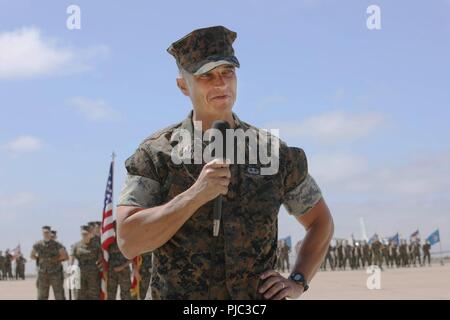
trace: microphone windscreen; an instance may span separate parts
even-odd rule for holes
[[[226,137],[226,130],[231,128],[228,122],[223,120],[216,120],[218,121],[214,121],[211,127],[220,131],[222,135],[223,151],[222,155],[223,155],[224,158],[226,158],[226,144],[227,146]]]

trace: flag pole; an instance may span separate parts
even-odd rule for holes
[[[113,151],[111,156],[112,158],[112,186],[114,186],[114,167],[116,155],[114,151]],[[112,206],[112,216],[114,219],[114,188],[112,188],[111,200]]]
[[[439,237],[440,255],[440,262],[443,267],[444,264],[442,252],[442,244],[440,235],[439,228],[437,228]]]

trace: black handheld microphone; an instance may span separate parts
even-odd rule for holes
[[[214,201],[213,220],[213,237],[217,237],[219,233],[221,216],[222,214],[222,195],[218,195]],[[220,131],[222,135],[222,149],[223,147],[222,155],[223,159],[226,159],[226,130],[230,128],[230,126],[228,122],[222,120],[218,120],[213,123],[212,128],[216,129]]]

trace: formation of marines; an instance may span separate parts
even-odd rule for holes
[[[121,300],[144,299],[150,282],[151,258],[151,253],[144,254],[137,259],[129,260],[123,256],[115,242],[109,245],[107,252],[109,258],[107,265],[103,259],[103,254],[101,244],[101,222],[95,221],[81,226],[81,239],[71,246],[70,253],[57,239],[57,231],[48,226],[42,226],[42,239],[34,244],[30,255],[31,259],[36,261],[37,275],[36,280],[37,296],[38,300],[48,300],[51,287],[56,300],[72,299],[77,300],[98,300],[101,296],[101,278],[102,272],[107,274],[106,296],[108,300],[116,300],[120,287],[120,296]],[[7,249],[4,256],[0,250],[0,263],[1,279],[12,279],[11,267],[12,256]],[[25,258],[20,254],[16,259],[16,277],[25,279]],[[131,295],[132,277],[138,279],[136,293]],[[69,281],[74,274],[78,275],[76,281]]]
[[[367,267],[373,265],[378,266],[382,271],[384,267],[390,268],[413,267],[431,265],[431,261],[430,250],[431,246],[428,241],[422,244],[420,240],[414,240],[409,242],[402,240],[398,243],[394,241],[381,241],[378,238],[369,244],[367,241],[352,241],[352,243],[346,240],[337,240],[334,246],[330,245],[321,269],[326,271],[328,266],[332,270],[346,270],[347,267],[353,270]]]
[[[16,279],[16,280],[20,279],[25,280],[25,264],[27,261],[20,252],[16,257],[11,254],[9,249],[5,249],[5,255],[0,249],[0,280],[11,280]],[[13,262],[15,262],[14,274],[13,273]]]
[[[334,245],[330,244],[327,253],[321,266],[321,270],[344,270],[348,269],[355,270],[373,265],[378,266],[382,271],[384,267],[391,268],[414,267],[427,265],[431,266],[430,244],[427,240],[422,244],[420,240],[411,240],[408,244],[406,240],[402,240],[397,245],[396,241],[381,241],[378,238],[370,243],[366,241],[352,241],[336,239]],[[278,270],[282,272],[289,272],[289,257],[290,249],[284,241],[279,239],[277,254],[277,260]],[[296,245],[296,251],[298,251],[300,243]]]
[[[101,223],[97,221],[81,226],[81,240],[72,245],[69,255],[66,249],[57,239],[57,231],[48,226],[42,227],[43,239],[34,244],[30,258],[36,261],[37,273],[36,285],[38,293],[38,299],[48,299],[51,286],[56,300],[70,299],[87,300],[95,300],[100,298],[101,274],[103,270],[101,242]],[[413,267],[431,265],[430,244],[427,240],[422,244],[420,240],[411,240],[408,244],[406,240],[394,241],[382,241],[376,238],[373,242],[336,239],[333,246],[331,243],[321,266],[321,270],[355,270],[373,265],[377,265],[380,269],[389,268]],[[112,243],[108,248],[109,264],[107,271],[107,298],[111,300],[116,299],[119,289],[121,300],[138,299],[145,299],[150,283],[152,263],[152,256],[151,252],[140,256],[137,263],[133,260],[129,260],[122,255],[116,243]],[[4,254],[0,250],[0,280],[25,279],[25,264],[27,260],[20,254],[15,258],[8,249]],[[283,240],[279,240],[277,244],[277,269],[281,272],[290,272],[289,256],[291,252],[290,246]],[[64,282],[72,265],[77,265],[79,269],[79,287],[70,289],[68,298],[64,289]],[[132,276],[139,280],[137,294],[131,295]],[[301,241],[295,247],[295,251],[299,250]],[[12,265],[15,260],[15,272],[14,277]]]

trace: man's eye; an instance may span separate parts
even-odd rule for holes
[[[228,69],[224,71],[223,74],[228,76],[234,74],[234,70],[230,69]]]
[[[200,75],[200,78],[203,79],[208,79],[212,76],[208,73]]]

